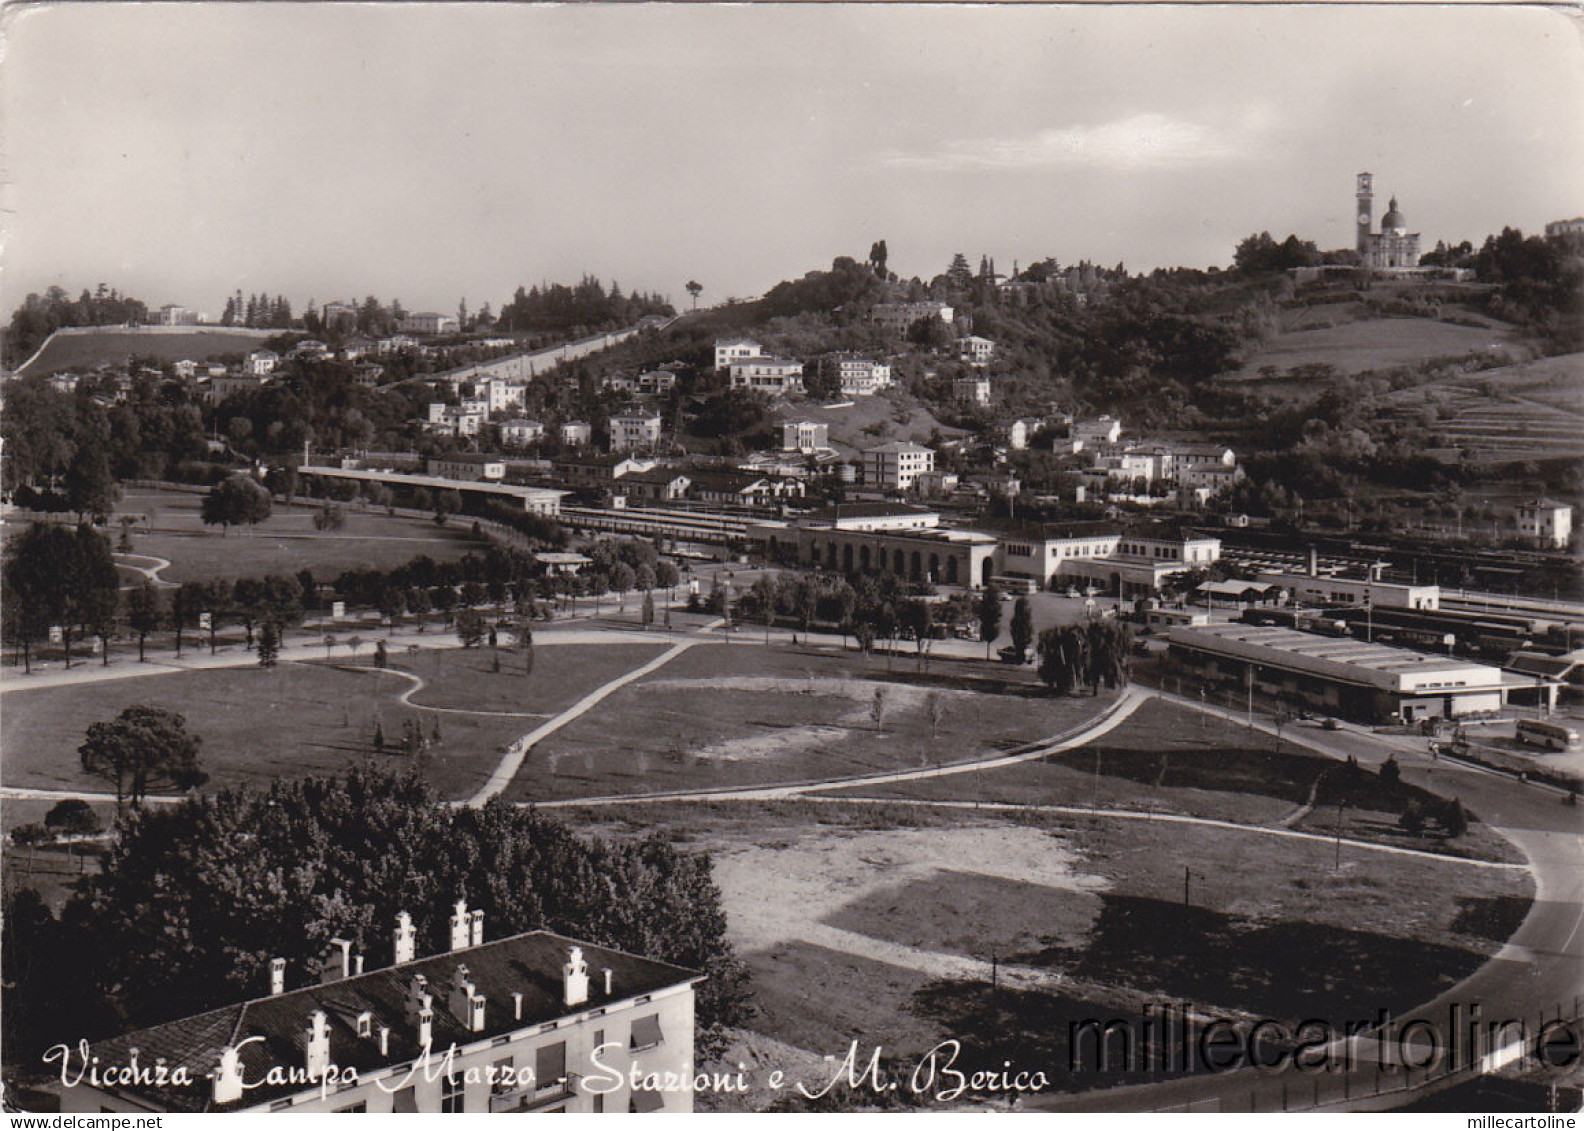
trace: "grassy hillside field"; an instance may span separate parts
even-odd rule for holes
[[[281,331],[217,327],[185,328],[139,327],[118,327],[79,328],[54,333],[35,356],[18,368],[18,375],[64,371],[86,371],[103,364],[122,364],[129,356],[154,357],[166,362],[188,359],[199,362],[229,354],[244,354],[260,347],[269,338]]]

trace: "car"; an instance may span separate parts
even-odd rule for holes
[[[1336,731],[1340,728],[1336,719],[1331,717],[1326,717],[1321,720],[1321,729],[1328,731]]]
[[[998,655],[1002,663],[1013,665],[1020,665],[1026,663],[1027,658],[1024,651],[1014,646],[1007,646],[998,650]]]

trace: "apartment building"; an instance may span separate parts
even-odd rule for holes
[[[661,436],[661,418],[658,413],[641,410],[631,410],[609,418],[610,440],[610,451],[623,452],[650,448],[658,444]]]
[[[763,356],[757,356],[733,360],[729,365],[730,385],[731,389],[745,389],[777,396],[802,390],[804,366],[800,361]]]
[[[417,959],[415,925],[406,911],[398,914],[391,940],[391,965],[368,972],[350,940],[332,939],[319,963],[299,974],[300,987],[288,990],[285,959],[272,961],[267,995],[98,1042],[86,1053],[101,1071],[60,1092],[63,1113],[129,1112],[522,1113],[691,1112],[694,1065],[695,988],[704,977],[693,971],[539,930],[485,942],[484,913],[458,901],[450,920],[450,950]]]
[[[931,448],[905,441],[893,441],[867,449],[862,452],[863,479],[866,486],[873,486],[888,490],[905,491],[911,488],[918,475],[934,470],[935,453]]]

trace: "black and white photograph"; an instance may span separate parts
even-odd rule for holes
[[[1092,1127],[1129,1113],[1407,1113],[1471,1131],[1574,1128],[1584,1099],[1584,443],[1584,22],[1577,7],[1478,3],[60,2],[0,9],[0,1104],[10,1125],[131,1131],[225,1113],[1060,1114]]]

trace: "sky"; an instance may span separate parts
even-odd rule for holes
[[[1392,194],[1427,247],[1584,214],[1584,22],[1553,9],[1488,6],[1349,5],[461,4],[214,3],[8,7],[0,85],[0,303],[58,284],[73,294],[103,281],[154,306],[173,301],[217,316],[230,292],[285,294],[295,305],[374,295],[413,310],[502,305],[519,285],[595,276],[687,304],[684,283],[697,278],[706,304],[753,295],[886,239],[893,272],[930,279],[958,253],[993,256],[1000,271],[1046,257],[1129,267],[1227,265],[1244,235],[1296,233],[1324,248],[1353,246],[1354,174],[1374,173],[1377,221]]]

